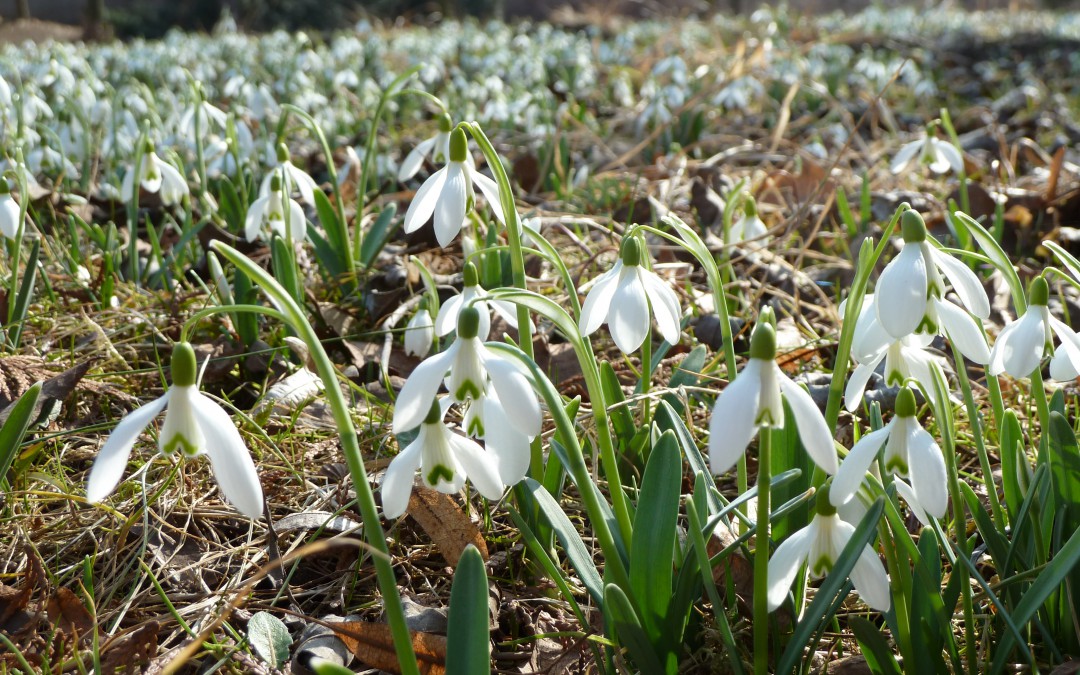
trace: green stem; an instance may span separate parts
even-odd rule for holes
[[[1005,532],[1006,522],[1005,516],[998,498],[997,487],[993,475],[992,468],[986,448],[983,432],[980,413],[972,391],[963,356],[953,341],[952,346],[956,368],[961,390],[963,394],[973,437],[975,444],[991,509],[995,523],[1001,532]],[[988,378],[994,380],[997,378]]]
[[[269,274],[238,251],[219,240],[211,243],[211,248],[229,260],[262,289],[308,347],[310,356],[324,384],[325,393],[340,435],[340,442],[357,495],[357,501],[363,521],[365,538],[377,554],[372,559],[401,670],[404,675],[420,675],[396,582],[389,551],[371,488],[364,465],[356,429],[351,418],[349,405],[338,384],[338,374],[317,335],[300,308],[286,290]]]
[[[650,324],[641,347],[641,366],[639,384],[637,391],[642,397],[641,408],[642,406],[642,425],[648,425],[651,418],[649,412],[650,408],[648,395],[651,383],[652,365],[652,341],[653,333],[650,316]]]
[[[768,675],[769,654],[768,649],[770,623],[768,619],[768,565],[770,552],[769,537],[771,486],[771,455],[772,429],[762,428],[759,432],[759,459],[757,483],[758,490],[754,561],[754,588],[753,599],[755,620],[753,626],[755,675]]]

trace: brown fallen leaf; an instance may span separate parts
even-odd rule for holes
[[[155,621],[149,621],[130,632],[116,637],[108,641],[102,648],[101,668],[103,675],[112,675],[118,671],[128,673],[141,672],[140,666],[148,662],[156,654],[158,646],[158,634],[161,626]]]
[[[456,568],[461,555],[467,545],[472,543],[479,551],[486,562],[489,556],[485,541],[477,528],[449,496],[427,487],[417,486],[413,490],[408,507],[408,513],[430,537],[448,564]]]
[[[367,666],[384,670],[393,673],[401,672],[394,646],[391,630],[388,624],[354,621],[330,622],[326,624],[336,633],[354,655]],[[421,675],[445,675],[446,645],[447,637],[428,633],[411,632],[413,646]]]
[[[95,623],[81,600],[68,588],[59,588],[46,604],[46,611],[49,619],[59,632],[84,642],[89,642],[96,627]]]

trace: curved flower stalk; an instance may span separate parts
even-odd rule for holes
[[[793,534],[778,546],[768,564],[768,611],[774,611],[782,605],[792,584],[804,564],[808,564],[808,571],[812,578],[820,578],[829,573],[855,531],[856,527],[841,519],[830,500],[829,487],[825,486],[817,493],[816,512],[809,525]],[[869,544],[864,547],[849,576],[865,604],[879,611],[888,611],[891,606],[889,579],[875,550]]]
[[[1066,380],[1073,379],[1080,370],[1080,336],[1060,320],[1050,315],[1047,305],[1049,294],[1048,283],[1040,276],[1033,280],[1029,289],[1028,308],[1022,316],[1002,329],[991,352],[988,371],[991,376],[997,376],[1004,372],[1016,378],[1027,377],[1038,368],[1044,356],[1049,353],[1053,356],[1050,368],[1053,379]],[[1059,338],[1060,344],[1056,351],[1053,346],[1053,334]]]
[[[838,471],[838,461],[832,435],[821,413],[808,393],[781,371],[775,361],[776,347],[775,331],[769,321],[759,321],[751,339],[750,358],[738,376],[717,396],[710,423],[709,451],[711,468],[714,474],[721,474],[731,468],[745,451],[751,439],[759,429],[783,428],[784,424],[784,409],[781,396],[785,397],[793,412],[800,437],[807,452],[817,465],[831,475]]]
[[[209,456],[215,477],[226,497],[243,513],[253,519],[261,516],[263,509],[263,493],[253,461],[239,433],[226,412],[214,401],[199,391],[196,382],[197,367],[194,351],[188,342],[174,344],[172,360],[173,386],[162,396],[125,416],[115,428],[96,459],[87,482],[87,499],[91,502],[99,502],[111,493],[123,475],[131,451],[142,430],[164,409],[167,413],[157,442],[162,455],[170,455],[179,450],[188,460],[204,453]]]
[[[182,174],[174,167],[160,158],[154,150],[153,144],[148,141],[145,151],[140,157],[138,169],[129,169],[126,173],[121,186],[121,198],[128,203],[134,199],[136,190],[136,181],[147,193],[159,193],[163,204],[169,205],[176,204],[190,194],[188,185]]]
[[[410,320],[407,325],[404,337],[404,346],[406,354],[422,358],[426,357],[430,351],[434,341],[434,326],[428,306],[426,298],[421,300],[419,308]]]
[[[611,269],[595,279],[582,307],[579,326],[582,335],[587,336],[596,331],[602,323],[607,323],[614,342],[624,354],[632,353],[642,346],[650,327],[650,310],[665,341],[673,345],[678,343],[680,335],[681,308],[674,292],[658,275],[643,265],[644,251],[640,239],[632,234],[623,238],[619,259]]]
[[[306,239],[307,229],[306,221],[302,207],[290,197],[285,196],[282,187],[282,170],[278,169],[271,177],[269,193],[256,199],[249,208],[245,220],[244,232],[246,240],[250,242],[262,237],[266,228],[293,243],[301,242]]]
[[[291,195],[294,188],[299,192],[302,200],[309,205],[315,205],[313,194],[319,186],[310,175],[291,162],[289,150],[284,143],[279,143],[277,147],[277,159],[278,163],[271,172],[266,175],[260,185],[259,195],[264,198],[270,194],[272,178],[276,175],[280,176],[283,183],[282,188],[286,194]]]
[[[478,337],[481,312],[474,307],[465,307],[460,313],[457,329],[457,339],[445,352],[429,358],[415,368],[402,388],[395,405],[392,430],[397,434],[416,427],[428,416],[431,404],[444,378],[453,402],[479,401],[484,397],[490,381],[510,419],[526,435],[533,437],[541,432],[541,413],[537,397],[528,381],[516,365],[499,354],[488,349]]]
[[[944,334],[952,340],[966,357],[978,363],[986,363],[989,355],[981,330],[968,313],[980,319],[989,318],[989,300],[976,275],[966,266],[930,244],[922,216],[910,209],[901,216],[902,235],[905,243],[901,251],[884,269],[879,279],[874,296],[875,318],[886,334],[898,340],[912,333]],[[944,299],[948,280],[966,312]],[[856,343],[863,342],[871,326],[857,327]]]
[[[939,139],[930,130],[924,137],[904,145],[897,153],[890,164],[891,173],[898,174],[905,170],[912,161],[916,159],[920,165],[928,165],[931,171],[937,174],[947,173],[950,169],[959,174],[964,168],[964,162],[960,151],[950,143]]]
[[[441,113],[438,120],[439,130],[435,135],[422,141],[409,152],[399,167],[398,176],[399,181],[404,182],[410,179],[420,170],[425,158],[430,158],[433,162],[450,160],[450,133],[453,127],[452,119],[445,113]]]
[[[948,492],[946,466],[940,449],[931,435],[923,429],[916,417],[916,402],[912,390],[904,385],[897,396],[895,416],[887,425],[864,436],[855,444],[835,475],[830,492],[830,499],[833,505],[839,508],[850,501],[861,485],[870,466],[884,444],[885,449],[882,466],[884,470],[911,481],[910,492],[904,499],[932,518],[943,518],[947,510]]]
[[[20,222],[21,207],[12,196],[6,179],[0,178],[0,232],[7,239],[15,239],[18,235],[21,223]]]
[[[446,336],[456,328],[462,308],[473,306],[479,311],[480,321],[478,332],[479,339],[483,341],[487,339],[490,331],[491,311],[495,312],[511,327],[517,330],[516,308],[511,304],[500,300],[488,299],[488,293],[480,286],[478,270],[472,262],[466,262],[463,269],[463,288],[462,293],[451,298],[441,305],[435,321],[435,333],[440,336]]]
[[[465,132],[459,127],[450,132],[449,145],[449,160],[446,165],[430,176],[417,191],[406,213],[404,221],[404,231],[410,234],[424,225],[433,214],[436,239],[442,248],[448,246],[461,230],[466,216],[475,206],[474,186],[480,188],[495,216],[502,224],[506,222],[500,199],[498,186],[494,180],[477,172],[469,155]]]
[[[391,461],[383,480],[381,491],[384,515],[390,519],[402,516],[407,507],[413,484],[413,477],[419,469],[423,481],[427,486],[444,493],[460,492],[467,477],[482,495],[491,500],[499,500],[505,487],[495,463],[487,452],[474,441],[454,433],[443,422],[445,407],[433,399],[415,439]]]

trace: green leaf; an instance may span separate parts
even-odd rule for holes
[[[31,422],[35,407],[41,391],[42,383],[38,381],[19,397],[12,405],[7,419],[0,428],[0,486],[4,485],[6,475],[16,457]]]
[[[274,276],[282,286],[299,306],[303,307],[304,303],[303,289],[300,283],[298,272],[290,245],[282,237],[274,235],[271,242],[271,251]]]
[[[36,277],[41,244],[41,239],[34,239],[31,251],[28,257],[11,317],[11,324],[9,330],[9,339],[12,346],[18,349],[21,339],[21,335],[33,293]]]
[[[639,671],[643,673],[675,673],[676,669],[664,668],[629,599],[622,589],[613,584],[608,584],[604,589],[605,602],[604,607],[620,644],[626,648]]]
[[[696,386],[699,380],[699,376],[705,365],[707,353],[705,345],[697,345],[681,362],[672,375],[669,381],[668,388],[674,391],[683,386]],[[681,414],[684,408],[681,400],[674,393],[668,392],[663,395],[662,400],[667,402],[677,412]]]
[[[524,481],[525,487],[532,495],[544,516],[554,531],[566,554],[567,558],[590,594],[598,604],[603,604],[603,582],[594,564],[592,555],[562,509],[550,494],[535,480],[527,477]]]
[[[1049,460],[1053,493],[1056,504],[1052,509],[1063,508],[1067,519],[1075,523],[1080,519],[1080,451],[1075,434],[1068,420],[1060,412],[1052,411],[1049,417]]]
[[[470,543],[463,552],[454,575],[449,608],[446,667],[448,673],[488,673],[491,667],[489,626],[488,583],[482,555]]]
[[[884,509],[884,500],[880,497],[868,510],[816,593],[813,600],[803,613],[780,659],[776,673],[788,673],[794,671],[801,659],[805,649],[819,628],[833,616],[832,609],[833,604],[847,595],[849,582],[849,576],[863,549],[873,540]]]
[[[339,270],[338,275],[350,269],[349,260],[350,243],[346,224],[340,219],[336,210],[325,193],[321,190],[313,190],[316,212],[320,222],[326,235],[326,240],[336,260],[326,267]]]
[[[1010,521],[1015,523],[1024,495],[1023,486],[1031,480],[1029,474],[1030,469],[1024,452],[1023,433],[1014,410],[1005,410],[1002,420],[1000,434],[1000,456],[1003,492]]]
[[[632,541],[630,572],[631,587],[638,601],[645,629],[655,645],[667,642],[666,649],[673,649],[674,645],[681,644],[681,626],[685,625],[686,617],[667,616],[672,595],[673,560],[674,556],[682,474],[682,465],[677,441],[673,432],[665,431],[654,447],[643,475],[634,524],[635,536]]]
[[[885,639],[876,626],[867,620],[859,616],[851,616],[848,621],[859,644],[868,667],[874,675],[901,675],[901,670]]]
[[[250,617],[248,624],[248,640],[255,654],[263,661],[275,668],[281,668],[289,658],[289,649],[292,643],[292,638],[288,630],[282,621],[268,612],[258,612]]]
[[[682,419],[667,401],[661,400],[654,411],[653,421],[661,431],[669,430],[674,432],[683,454],[686,458],[692,473],[700,473],[706,476],[712,476],[709,466],[693,436]],[[714,490],[707,490],[706,494],[709,507],[708,512],[702,512],[703,517],[717,513],[722,507],[719,498]]]
[[[962,224],[976,241],[994,265],[1002,274],[1008,283],[1015,307],[1018,314],[1022,314],[1026,307],[1026,294],[1015,269],[1011,261],[994,236],[970,216],[957,210],[954,214],[956,221]]]
[[[316,675],[355,675],[354,671],[341,665],[320,657],[313,657],[308,665]]]
[[[391,203],[379,213],[378,217],[363,238],[360,251],[360,262],[364,268],[369,268],[389,240],[393,231],[394,217],[396,213],[396,205]]]
[[[602,361],[599,365],[600,379],[605,401],[609,409],[608,413],[610,422],[618,440],[621,445],[627,446],[637,431],[632,412],[626,403],[626,399],[620,383],[610,361]]]

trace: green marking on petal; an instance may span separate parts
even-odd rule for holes
[[[478,387],[475,383],[470,380],[466,380],[454,393],[455,400],[459,401],[463,401],[467,398],[478,400],[482,394],[482,389]]]
[[[902,476],[909,476],[909,466],[899,457],[893,456],[886,464],[886,471]]]
[[[426,480],[429,485],[437,485],[442,482],[452,483],[454,474],[450,468],[440,464],[435,466],[427,473]]]
[[[176,434],[160,447],[162,454],[167,456],[171,455],[178,450],[187,458],[192,458],[198,455],[198,447],[192,443],[182,434]]]
[[[810,566],[811,574],[815,577],[821,577],[826,575],[832,570],[835,561],[826,555],[823,555],[812,562]]]

